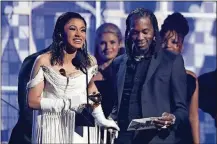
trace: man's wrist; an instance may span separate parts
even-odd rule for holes
[[[172,125],[175,124],[176,118],[174,114],[171,114],[173,118],[172,119]]]

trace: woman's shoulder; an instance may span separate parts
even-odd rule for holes
[[[187,81],[188,85],[191,85],[195,90],[197,82],[198,81],[197,78],[196,74],[194,72],[187,70],[186,69],[187,77]]]
[[[197,78],[197,77],[195,73],[189,70],[186,70],[187,75],[189,75],[195,78],[196,80]]]
[[[89,54],[88,56],[90,60],[90,65],[93,66],[97,65],[97,61],[95,57],[93,55]]]
[[[42,54],[38,56],[35,62],[35,64],[42,66],[42,65],[46,66],[50,66],[50,61],[51,55],[50,51],[47,52]]]

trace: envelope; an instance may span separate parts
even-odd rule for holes
[[[143,130],[152,129],[156,129],[155,124],[154,126],[153,120],[156,119],[161,118],[159,117],[149,117],[149,118],[133,119],[130,123],[128,127],[127,131],[132,131]]]

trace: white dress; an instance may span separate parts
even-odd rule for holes
[[[75,111],[59,112],[60,113],[54,112],[48,112],[40,110],[34,110],[33,115],[33,121],[32,142],[35,143],[63,143],[67,143],[67,144],[71,143],[75,144],[80,143],[84,143],[82,144],[88,143],[88,130],[87,126],[75,126]],[[63,76],[57,72],[51,67],[45,66],[41,66],[37,74],[34,79],[33,79],[28,83],[27,87],[30,88],[35,86],[42,81],[45,81],[45,86],[41,97],[52,98],[64,98],[71,99],[72,105],[78,105],[87,103],[86,88],[86,75],[82,73],[76,75],[71,77],[67,77]],[[90,127],[89,135],[90,134],[89,140],[90,138],[90,142],[95,144],[100,142],[100,132],[99,127],[95,126],[96,127]],[[92,77],[97,71],[97,65],[88,68],[88,83]]]

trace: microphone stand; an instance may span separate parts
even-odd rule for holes
[[[114,144],[114,142],[116,138],[116,130],[112,129],[108,129],[107,132],[108,135],[109,133],[109,141],[107,138],[107,142],[110,144]]]
[[[1,100],[14,109],[18,111],[20,110],[14,106],[2,98],[1,99]]]
[[[86,76],[86,93],[87,99],[86,97],[87,102],[87,106],[89,106],[88,95],[89,97],[88,92],[88,69],[85,67],[84,66],[85,70],[86,74],[85,72]],[[88,130],[88,144],[90,144],[90,130],[89,126],[87,126]],[[88,113],[90,113],[89,108],[87,109]]]
[[[87,99],[87,104],[88,110],[87,108],[88,113],[90,113],[89,104],[88,95],[89,97],[88,90],[88,70],[87,66],[84,66],[86,74],[86,97],[87,95],[86,101]],[[87,126],[88,130],[88,144],[90,144],[90,130],[89,126]],[[84,52],[86,56],[87,59],[88,57],[87,46],[86,48],[85,46],[84,51]]]
[[[110,133],[110,144],[114,144],[114,141],[115,137],[113,133]]]

